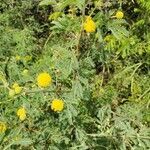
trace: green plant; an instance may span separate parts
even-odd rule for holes
[[[149,114],[150,100],[150,80],[150,50],[149,35],[148,1],[122,1],[116,2],[112,1],[90,0],[45,0],[35,1],[25,0],[12,1],[8,0],[0,2],[0,33],[0,43],[1,47],[0,52],[0,128],[0,149],[40,149],[60,150],[64,149],[73,150],[128,150],[126,149],[144,150],[150,148],[149,140],[150,132],[149,128],[150,122]],[[85,21],[89,29],[92,23],[92,30],[85,30]],[[115,17],[118,11],[122,12],[122,17]],[[86,22],[87,16],[92,20]],[[146,12],[142,9],[145,8]]]

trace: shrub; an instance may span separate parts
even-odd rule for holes
[[[149,71],[150,67],[149,17],[149,2],[144,0],[130,1],[126,0],[122,1],[80,0],[42,0],[38,1],[22,0],[15,1],[5,0],[0,3],[0,43],[1,47],[0,52],[0,116],[0,149],[41,149],[60,150],[64,149],[75,150],[103,150],[107,149],[114,150],[122,150],[131,149],[140,150],[150,149],[149,139],[150,131],[149,129],[150,121],[149,101],[150,97],[149,79],[150,75]]]

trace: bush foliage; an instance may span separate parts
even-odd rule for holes
[[[150,122],[150,54],[150,21],[149,17],[150,5],[150,1],[146,0],[106,0],[108,1],[100,0],[1,0],[0,3],[0,149],[5,150],[9,149],[42,150],[146,150],[150,149],[150,132],[149,128]]]

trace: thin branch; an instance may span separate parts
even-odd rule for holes
[[[87,134],[87,136],[93,137],[97,138],[95,137],[99,138],[97,137],[113,137],[114,138],[115,137],[116,139],[117,135],[116,136],[112,135],[108,135],[100,134]],[[132,136],[128,136],[128,138],[137,138],[146,139],[150,140],[150,137],[146,136],[142,136],[134,135],[130,135]],[[123,137],[123,136],[122,135],[122,137]]]
[[[33,91],[29,90],[28,90],[22,93],[25,94],[35,93],[44,92],[56,92],[56,90],[52,90],[44,89],[40,89],[36,90],[31,90]],[[60,91],[66,92],[70,92],[70,90],[62,90]]]
[[[49,35],[44,44],[43,48],[45,49],[47,45],[47,44],[50,39],[52,35],[52,33],[50,34]]]
[[[139,98],[139,100],[143,98],[146,94],[150,92],[150,88],[148,88]]]

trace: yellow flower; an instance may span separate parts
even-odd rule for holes
[[[122,19],[124,17],[124,13],[121,11],[117,11],[116,15],[114,16],[118,19]]]
[[[21,121],[25,120],[26,116],[26,111],[24,107],[22,107],[18,109],[17,114],[17,115]]]
[[[27,76],[29,71],[26,69],[24,69],[22,73],[22,75],[26,76],[26,74]]]
[[[15,95],[15,91],[12,89],[10,89],[9,92],[9,97],[13,97]]]
[[[17,94],[21,93],[22,89],[22,87],[18,86],[14,88],[15,93]]]
[[[94,22],[90,16],[89,15],[86,19],[85,23],[84,24],[84,30],[87,32],[92,33],[90,32],[95,32],[96,28],[95,22]]]
[[[2,122],[0,122],[0,133],[4,133],[7,129],[6,124]]]
[[[28,55],[26,56],[25,56],[24,60],[26,61],[30,61],[32,58],[32,56]]]
[[[109,42],[111,38],[111,35],[107,35],[104,39],[105,42]]]
[[[21,93],[22,89],[22,87],[20,87],[18,83],[14,83],[12,87],[14,89],[15,93],[16,94],[17,94]]]
[[[51,104],[51,109],[54,111],[62,111],[64,107],[64,102],[62,100],[58,99],[54,99]]]
[[[50,75],[49,74],[45,72],[46,73],[40,73],[37,78],[37,83],[39,87],[47,87],[51,84],[52,80]]]
[[[21,60],[21,56],[17,55],[16,55],[15,59],[18,61]]]
[[[18,83],[14,83],[12,86],[12,88],[15,88],[19,86],[19,84]]]

